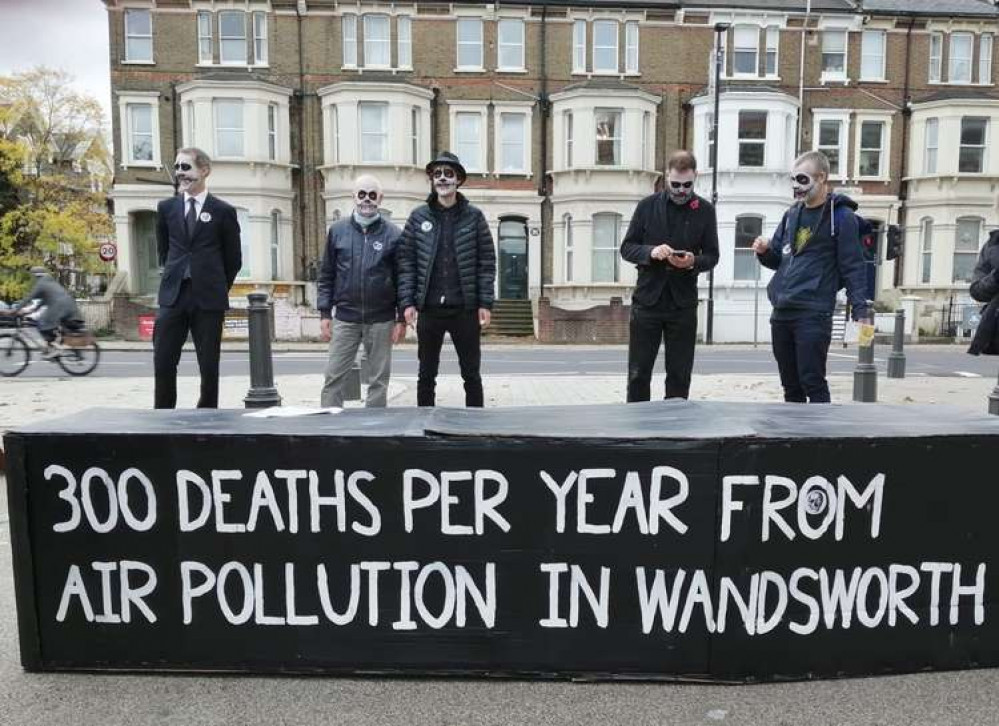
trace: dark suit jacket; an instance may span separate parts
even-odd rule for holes
[[[159,306],[171,307],[176,304],[186,267],[190,261],[191,290],[195,304],[203,310],[228,310],[228,293],[242,264],[239,225],[234,207],[211,194],[207,195],[193,234],[193,239],[188,239],[184,217],[184,198],[182,194],[159,202],[157,210],[157,242],[159,263],[163,268],[158,297]],[[207,214],[209,221],[202,221]]]
[[[621,256],[638,267],[638,277],[632,299],[634,304],[647,307],[656,306],[667,286],[676,306],[684,308],[696,307],[698,303],[697,273],[709,271],[718,263],[719,253],[715,210],[708,200],[696,196],[688,204],[689,210],[681,229],[671,229],[666,212],[668,197],[664,192],[647,196],[638,204],[620,249]],[[662,243],[669,243],[675,250],[687,250],[694,254],[694,266],[688,269],[677,269],[665,261],[654,260],[651,256],[652,249]]]

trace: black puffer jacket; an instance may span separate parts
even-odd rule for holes
[[[458,208],[454,226],[455,236],[454,245],[464,305],[469,311],[479,308],[492,309],[496,268],[496,255],[491,233],[483,213],[458,192]],[[402,232],[397,253],[398,264],[399,302],[403,309],[414,306],[419,310],[423,309],[437,251],[437,231],[439,210],[435,195],[431,195],[427,203],[414,210],[410,215]]]
[[[980,322],[968,352],[974,355],[984,354],[999,355],[999,230],[994,230],[980,253],[979,259],[974,270],[970,293],[975,300],[986,304],[982,311]]]

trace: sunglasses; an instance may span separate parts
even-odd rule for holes
[[[694,181],[679,182],[670,180],[669,184],[671,188],[676,190],[683,189],[688,189],[692,188]]]
[[[445,167],[443,168],[437,168],[432,171],[432,177],[435,179],[439,179],[443,178],[448,179],[452,179],[456,177],[456,172],[450,168]]]
[[[796,183],[801,186],[807,186],[813,183],[813,178],[809,175],[805,173],[800,173],[798,174],[791,174],[790,179],[792,183]]]
[[[359,190],[355,193],[358,200],[363,201],[366,199],[370,199],[372,201],[377,201],[379,195],[378,191],[374,190],[369,191],[363,190]]]
[[[191,164],[184,162],[179,163],[174,163],[174,170],[179,171],[189,171],[193,168]]]

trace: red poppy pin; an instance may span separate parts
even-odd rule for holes
[[[690,203],[689,205],[692,210],[697,210],[699,207],[699,201],[700,200],[695,197]]]

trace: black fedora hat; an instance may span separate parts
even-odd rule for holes
[[[434,167],[442,165],[446,165],[454,168],[458,176],[459,185],[465,182],[467,175],[466,171],[455,154],[448,151],[441,151],[435,159],[428,163],[425,168],[428,176],[431,174]]]

